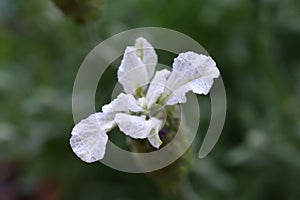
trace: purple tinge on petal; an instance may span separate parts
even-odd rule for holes
[[[159,135],[161,139],[165,139],[167,135],[168,131],[166,128],[164,128],[159,131]]]

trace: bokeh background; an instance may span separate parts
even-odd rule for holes
[[[299,199],[300,195],[300,21],[300,1],[296,0],[167,0],[154,1],[148,0],[108,0],[104,2],[97,0],[71,0],[72,5],[63,0],[43,0],[0,0],[0,200],[31,199],[37,200],[76,199],[82,200],[107,199],[117,200],[150,199],[166,199],[160,190],[143,174],[128,174],[111,169],[99,163],[87,164],[80,161],[73,153],[68,143],[71,130],[74,124],[71,109],[71,99],[73,83],[80,65],[84,58],[98,43],[115,34],[133,28],[151,26],[170,28],[188,35],[201,43],[216,61],[220,70],[226,87],[228,106],[226,123],[220,140],[208,157],[198,161],[196,166],[189,176],[190,186],[199,198],[207,200],[224,199],[266,200]],[[107,76],[100,80],[101,95],[97,95],[96,101],[98,108],[109,101],[111,91],[116,81],[116,71],[119,64],[119,59],[107,70]],[[199,96],[202,119],[200,123],[199,138],[195,143],[196,149],[200,144],[210,118],[209,97]],[[159,58],[162,63],[170,65],[174,56],[159,50]]]

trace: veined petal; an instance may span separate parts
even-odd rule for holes
[[[160,141],[159,132],[156,130],[152,130],[152,131],[148,137],[149,138],[147,138],[151,145],[156,148],[158,149],[162,143],[161,139]]]
[[[115,120],[118,125],[120,129],[124,134],[136,139],[143,139],[153,135],[155,134],[151,131],[158,133],[162,125],[162,121],[158,119],[154,118],[146,119],[146,116],[142,115],[143,116],[134,116],[122,113],[117,113],[119,114],[116,114]]]
[[[149,108],[156,102],[159,97],[164,91],[167,77],[168,77],[170,73],[171,72],[165,69],[163,70],[157,71],[151,83],[147,92],[146,99],[147,97],[148,103],[148,108]]]
[[[134,95],[121,93],[121,94],[118,95],[116,99],[115,99],[110,103],[102,107],[102,111],[105,113],[109,113],[124,112],[130,112],[128,111],[137,112],[142,112],[143,110],[138,104],[136,99],[132,96]]]
[[[167,102],[166,105],[174,105],[180,103],[185,103],[187,101],[186,94],[187,92],[191,90],[191,88],[188,84],[184,85],[172,91],[173,92],[169,94],[170,96],[170,97]]]
[[[88,163],[94,162],[102,159],[104,156],[106,148],[106,144],[108,140],[108,135],[107,137],[106,131],[110,130],[115,124],[113,119],[113,115],[109,114],[101,113],[97,113],[91,115],[87,118],[79,122],[73,129],[71,135],[70,141],[70,145],[74,153],[82,160]]]
[[[149,82],[149,78],[146,66],[137,55],[136,51],[137,51],[135,47],[130,46],[126,48],[121,64],[118,70],[118,79],[120,83],[121,83],[123,87],[125,92],[129,94],[133,94],[135,91],[137,89],[148,84]]]
[[[179,55],[174,61],[173,66],[173,70],[169,77],[167,81],[166,88],[172,91],[165,91],[164,94],[168,97],[166,105],[173,105],[177,103],[182,103],[186,102],[185,93],[191,90],[197,94],[208,94],[209,91],[213,83],[213,79],[219,77],[220,73],[213,59],[209,56],[204,55],[189,51],[190,52],[180,53]],[[178,95],[176,96],[172,95]]]
[[[113,113],[107,113],[99,112],[94,114],[96,118],[97,122],[97,124],[100,128],[106,132],[110,131],[116,124],[114,120],[115,114]]]
[[[152,45],[144,38],[142,37],[140,37],[136,39],[136,41],[135,46],[137,50],[136,53],[137,55],[145,65],[146,65],[149,79],[151,79],[154,73],[155,69],[155,67],[157,64],[158,59],[154,49]]]

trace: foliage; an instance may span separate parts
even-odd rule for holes
[[[226,87],[228,106],[226,122],[221,138],[211,154],[203,160],[198,160],[195,168],[189,178],[194,190],[204,199],[298,199],[300,179],[300,110],[300,59],[299,55],[300,37],[300,2],[296,0],[281,1],[277,0],[215,0],[205,1],[191,0],[185,1],[177,0],[169,1],[107,0],[102,6],[101,17],[87,27],[80,26],[66,16],[50,1],[31,0],[27,1],[13,1],[5,0],[0,2],[0,164],[0,198],[11,193],[24,197],[44,195],[45,191],[54,191],[64,199],[165,199],[154,184],[142,174],[129,174],[116,171],[98,163],[90,165],[83,163],[73,154],[68,141],[73,123],[71,109],[71,98],[73,83],[80,64],[94,45],[114,34],[132,28],[150,26],[170,28],[187,34],[204,46],[217,63]],[[104,91],[96,98],[99,108],[110,100],[110,93],[117,79],[115,75],[120,60],[117,60],[105,73],[99,84],[99,90]],[[201,96],[201,111],[200,134],[205,132],[210,118],[209,99]],[[175,56],[159,50],[160,62],[170,65]],[[111,139],[125,148],[124,138],[115,138]],[[202,138],[198,138],[195,147],[199,146]]]

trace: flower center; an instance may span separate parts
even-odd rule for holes
[[[154,117],[163,121],[163,123],[164,125],[167,118],[167,113],[164,107],[165,106],[163,106],[159,104],[155,104],[151,106],[149,114],[150,117]]]

